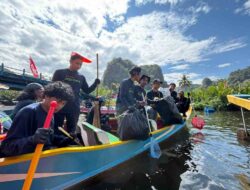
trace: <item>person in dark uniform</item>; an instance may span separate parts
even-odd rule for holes
[[[18,111],[22,109],[24,107],[28,105],[36,102],[37,101],[41,101],[43,98],[44,89],[42,85],[38,83],[29,83],[19,95],[16,100],[18,101],[17,105],[15,107],[10,116],[13,120]]]
[[[175,104],[178,100],[177,96],[177,92],[175,91],[176,85],[175,83],[170,83],[170,89],[169,87],[170,94],[173,98],[175,102]]]
[[[158,79],[156,79],[153,81],[152,90],[150,90],[147,94],[147,101],[148,105],[152,106],[154,109],[155,105],[154,107],[156,101],[159,99],[163,98],[163,93],[160,91],[159,90],[160,87],[163,82]]]
[[[40,103],[34,103],[27,106],[23,108],[17,113],[9,130],[6,139],[2,142],[1,147],[1,153],[4,156],[13,156],[28,153],[34,152],[35,148],[37,144],[45,144],[45,148],[52,146],[65,146],[69,143],[72,143],[72,140],[67,137],[57,135],[53,134],[53,130],[54,123],[52,118],[52,120],[50,129],[43,128],[44,123],[50,106],[51,101],[57,101],[57,106],[54,112],[57,112],[62,109],[66,102],[72,100],[74,96],[72,89],[69,85],[61,82],[54,82],[56,83],[51,83],[46,86],[44,91],[45,99]]]
[[[136,100],[134,92],[135,90],[135,86],[134,82],[136,81],[139,82],[140,78],[141,68],[136,66],[129,71],[130,77],[131,78],[125,79],[121,82],[117,98],[116,105],[116,110],[118,115],[122,114],[125,111],[131,106],[133,106],[136,104]]]
[[[157,116],[157,112],[156,107],[157,101],[162,98],[163,98],[163,94],[159,90],[160,87],[163,82],[158,79],[155,79],[153,82],[152,86],[152,90],[150,90],[147,94],[147,104],[152,107],[152,108],[148,110],[148,114],[150,119],[156,120]]]
[[[180,113],[182,113],[185,118],[186,116],[186,112],[188,111],[190,104],[190,100],[189,96],[187,99],[184,95],[184,93],[185,92],[181,91],[180,90],[178,100],[176,104],[178,109]]]
[[[56,70],[53,76],[52,81],[62,81],[68,84],[72,87],[75,97],[74,101],[69,101],[65,106],[59,113],[55,114],[55,132],[58,132],[58,127],[63,125],[65,117],[66,119],[67,131],[70,133],[74,133],[76,128],[77,123],[79,118],[80,110],[80,101],[79,94],[81,89],[84,93],[89,94],[94,91],[99,84],[100,84],[100,80],[97,78],[93,84],[90,87],[86,81],[86,78],[82,75],[77,72],[81,69],[83,62],[88,63],[92,62],[86,58],[82,57],[79,53],[72,52],[70,60],[70,64],[69,68],[65,69]]]
[[[135,97],[138,102],[144,101],[143,98],[144,95],[145,98],[146,96],[145,86],[149,84],[150,80],[150,77],[146,75],[142,75],[141,79],[140,77],[139,85],[136,85],[135,88]],[[141,95],[143,94],[143,96]]]

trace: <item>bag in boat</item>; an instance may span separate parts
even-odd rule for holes
[[[136,109],[126,112],[124,115],[120,120],[118,128],[118,134],[121,140],[130,140],[134,139],[139,140],[144,140],[148,138],[149,136],[149,130],[146,117],[145,117],[143,113],[137,109]]]
[[[1,127],[2,125],[3,129],[8,130],[10,129],[12,122],[11,118],[6,114],[4,112],[0,112],[0,119]]]
[[[163,121],[164,125],[178,124],[183,123],[183,121],[182,116],[181,116],[173,98],[170,96],[165,97],[165,98],[158,101],[157,100],[156,107],[157,108],[155,108],[161,117],[161,118]]]

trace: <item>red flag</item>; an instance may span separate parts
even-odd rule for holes
[[[32,72],[34,77],[37,78],[39,77],[38,71],[36,66],[35,63],[31,57],[29,59],[30,63],[30,67],[31,71]]]

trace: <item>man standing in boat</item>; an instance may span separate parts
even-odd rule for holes
[[[121,82],[120,86],[116,103],[116,110],[118,115],[122,114],[125,111],[131,106],[133,106],[136,104],[135,91],[135,86],[134,82],[139,82],[140,78],[141,68],[136,66],[129,71],[130,77],[131,78],[125,79]]]
[[[86,78],[82,75],[77,72],[81,69],[83,63],[90,63],[92,62],[88,59],[75,52],[72,52],[70,59],[70,64],[69,68],[64,69],[56,70],[53,76],[52,81],[62,81],[68,84],[72,87],[75,97],[74,101],[72,101],[68,102],[65,106],[60,112],[55,115],[55,127],[56,131],[59,126],[63,126],[64,120],[66,118],[67,131],[70,133],[74,133],[76,128],[77,123],[79,118],[80,110],[80,99],[79,95],[81,89],[85,94],[89,94],[94,91],[99,84],[100,84],[100,80],[99,79],[95,79],[95,81],[90,87],[86,81]]]

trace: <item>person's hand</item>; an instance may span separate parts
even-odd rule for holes
[[[98,79],[95,79],[95,84],[98,85],[101,83],[100,79],[96,78]]]
[[[73,139],[69,138],[70,137],[66,137],[64,138],[58,143],[58,147],[65,147],[69,145],[75,145],[76,144]]]
[[[48,140],[50,136],[51,135],[55,132],[52,129],[38,128],[35,133],[32,137],[32,140],[34,144],[45,144]]]

